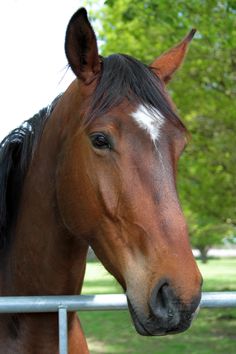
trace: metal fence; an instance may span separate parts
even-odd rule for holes
[[[47,296],[17,297],[0,297],[0,313],[26,313],[49,312],[58,312],[59,334],[59,354],[68,354],[67,311],[75,311],[112,310],[127,310],[127,304],[126,295],[116,294],[110,295],[91,295],[69,296]],[[206,292],[202,294],[201,305],[200,303],[201,308],[217,308],[236,307],[236,291],[234,292]]]

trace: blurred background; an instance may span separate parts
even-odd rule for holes
[[[178,188],[182,205],[188,222],[191,241],[204,278],[204,291],[217,291],[236,290],[236,27],[236,1],[198,0],[178,1],[164,0],[109,0],[105,1],[49,0],[34,1],[26,0],[0,0],[0,33],[1,49],[0,82],[1,104],[0,137],[1,139],[12,129],[31,116],[44,106],[50,103],[57,94],[65,89],[73,78],[73,74],[68,69],[63,47],[66,26],[73,12],[80,6],[86,6],[98,37],[101,55],[107,55],[117,52],[133,55],[148,64],[156,57],[180,41],[191,28],[198,28],[196,33],[183,67],[168,86],[169,91],[175,103],[180,116],[190,132],[191,138],[187,148],[182,157],[179,166]],[[132,326],[127,312],[89,312],[80,314],[89,343],[91,353],[143,354],[168,353],[190,354],[236,353],[236,309],[225,310],[202,310],[190,330],[183,334],[161,338],[145,338],[138,336]],[[120,293],[121,289],[94,257],[90,255],[83,293]]]

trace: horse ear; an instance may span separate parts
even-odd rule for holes
[[[69,64],[76,76],[86,84],[90,84],[94,80],[101,69],[101,65],[100,60],[98,53],[97,43],[95,34],[87,16],[87,12],[85,8],[81,8],[73,15],[68,25],[66,33],[65,44],[65,51]]]
[[[159,77],[166,83],[167,83],[171,80],[172,76],[174,73],[180,66],[183,61],[188,48],[188,46],[194,35],[196,31],[196,29],[192,29],[186,37],[176,46],[172,48],[168,51],[156,59],[150,66],[154,71],[157,75]]]

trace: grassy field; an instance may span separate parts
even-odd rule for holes
[[[91,354],[201,354],[236,354],[236,309],[211,309],[213,310],[202,309],[190,329],[186,332],[181,334],[163,337],[143,337],[138,335],[134,329],[128,311],[82,312],[79,314],[88,342]],[[212,259],[205,265],[198,263],[204,279],[204,291],[221,291],[232,290],[236,291],[236,259],[228,258],[226,259]],[[114,279],[108,274],[101,264],[94,262],[89,262],[87,268],[83,292],[85,294],[114,293],[120,293],[121,289]]]

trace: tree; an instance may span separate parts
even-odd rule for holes
[[[104,6],[93,14],[95,18],[99,18],[102,24],[98,29],[100,39],[102,43],[102,54],[106,55],[115,52],[127,53],[136,57],[146,63],[150,63],[158,55],[180,41],[192,27],[197,28],[198,32],[193,41],[183,69],[179,71],[175,78],[168,87],[181,116],[192,135],[192,139],[180,163],[179,191],[183,206],[190,223],[190,232],[193,244],[201,250],[203,257],[206,250],[214,244],[219,242],[228,234],[229,230],[236,227],[236,156],[235,152],[236,110],[236,1],[200,0],[178,1],[164,0],[107,0]]]

